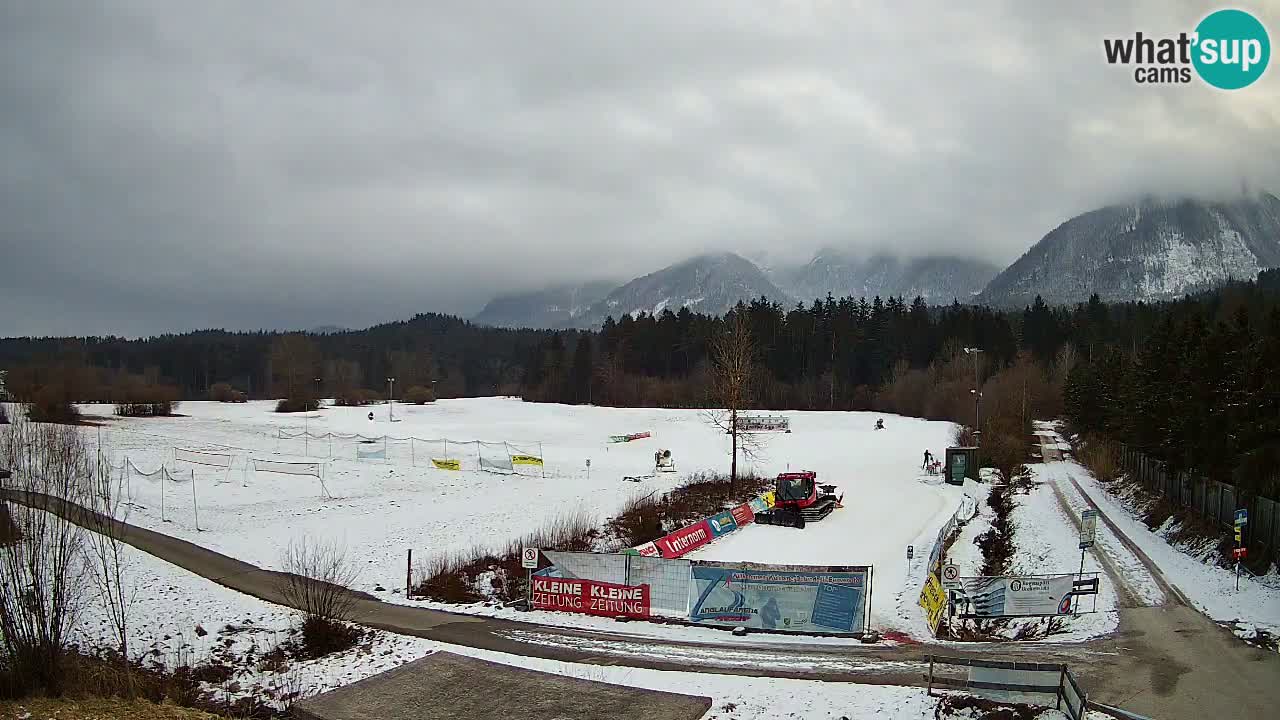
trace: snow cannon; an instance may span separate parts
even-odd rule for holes
[[[660,472],[675,472],[676,468],[673,455],[669,449],[659,449],[655,454],[655,471]]]
[[[781,473],[777,476],[774,491],[774,508],[756,515],[755,521],[764,524],[794,527],[802,530],[807,523],[820,521],[836,509],[842,507],[843,495],[836,496],[836,485],[817,483],[815,471]]]

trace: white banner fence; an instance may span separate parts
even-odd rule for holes
[[[426,467],[457,464],[457,469],[477,469],[496,473],[546,476],[546,465],[542,442],[459,440],[448,438],[401,437],[386,435],[373,436],[327,432],[293,431],[281,428],[275,434],[277,453],[307,457],[319,457]]]

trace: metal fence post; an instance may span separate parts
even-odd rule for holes
[[[932,696],[933,673],[934,663],[934,659],[931,654],[929,657],[929,665],[927,683],[927,696]]]

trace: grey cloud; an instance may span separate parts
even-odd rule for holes
[[[362,325],[430,310],[470,313],[495,293],[575,280],[631,277],[705,249],[799,258],[825,244],[916,255],[943,250],[1008,263],[1055,225],[1080,211],[1150,193],[1225,194],[1241,186],[1280,190],[1280,84],[1274,67],[1256,86],[1234,94],[1193,86],[1138,87],[1127,72],[1102,62],[1102,37],[1190,29],[1206,10],[1194,3],[1149,0],[1070,7],[999,1],[903,6],[891,2],[661,3],[537,2],[437,3],[153,2],[5,4],[0,7],[0,243],[5,283],[0,295],[0,334],[86,332],[138,333],[206,326]],[[1280,27],[1280,3],[1252,7],[1272,30]]]

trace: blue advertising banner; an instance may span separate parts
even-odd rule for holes
[[[768,510],[768,503],[761,497],[755,497],[750,500],[749,503],[754,513],[759,514]]]
[[[707,519],[708,523],[711,528],[713,536],[717,538],[722,536],[736,529],[737,525],[733,517],[731,512],[726,510]]]
[[[763,565],[748,563],[694,562],[692,569],[692,582],[690,586],[690,618],[693,622],[795,632],[823,632],[856,633],[865,630],[869,567],[857,566],[828,567]]]

